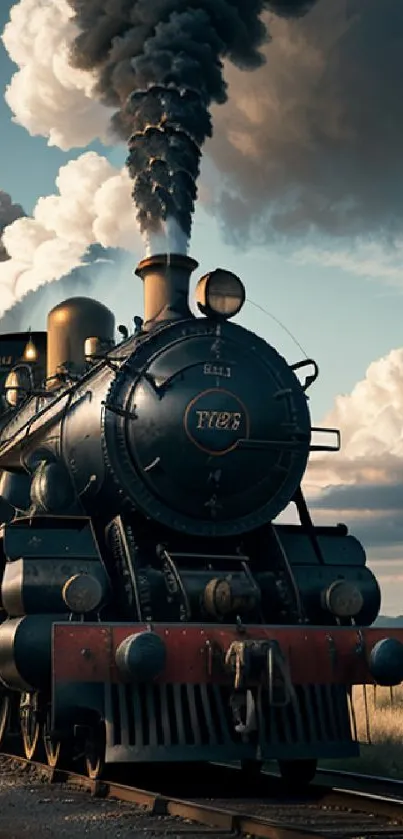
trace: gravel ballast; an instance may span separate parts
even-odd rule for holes
[[[165,837],[172,839],[200,839],[204,837],[217,835],[217,831],[198,827],[171,817],[164,817],[152,815],[132,805],[92,797],[88,792],[74,790],[63,784],[51,784],[32,766],[25,766],[10,758],[0,755],[0,839],[49,839],[53,837],[60,839],[77,839],[94,836],[99,839],[154,839]]]

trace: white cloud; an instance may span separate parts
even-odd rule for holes
[[[329,454],[313,454],[304,483],[304,487],[317,524],[343,519],[367,545],[397,544],[403,541],[403,347],[375,361],[369,366],[364,379],[356,384],[351,393],[337,396],[333,408],[321,423],[325,426],[341,428],[342,446],[341,452]]]
[[[15,121],[27,129],[31,135],[47,136],[49,144],[67,150],[73,147],[86,147],[96,136],[104,141],[108,139],[108,128],[112,111],[99,103],[94,94],[95,78],[93,74],[72,68],[68,60],[70,47],[78,31],[72,21],[73,11],[65,0],[22,0],[11,8],[9,23],[5,27],[2,38],[4,45],[12,60],[19,68],[13,76],[4,96],[14,115]]]
[[[5,228],[2,240],[11,259],[0,263],[0,315],[29,291],[63,276],[79,265],[89,246],[98,243],[106,247],[120,247],[131,251],[142,250],[142,242],[136,223],[131,194],[130,179],[126,169],[118,170],[103,157],[93,152],[87,152],[61,168],[56,181],[57,193],[38,200],[32,218],[21,218]]]
[[[384,283],[399,288],[403,288],[403,240],[397,239],[387,245],[372,241],[356,239],[352,245],[347,248],[336,249],[332,247],[325,248],[319,242],[314,246],[307,246],[296,251],[291,259],[299,265],[317,265],[327,268],[335,268],[362,277],[372,280],[380,280]]]

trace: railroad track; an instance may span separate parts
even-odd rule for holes
[[[239,794],[237,768],[222,767],[213,781],[216,791],[219,777],[223,779],[222,787],[226,790],[228,781],[233,790],[230,797],[210,797],[208,790],[204,785],[198,794],[189,799],[175,797],[165,790],[148,790],[110,780],[92,780],[78,773],[30,761],[15,755],[2,753],[4,757],[30,767],[51,783],[65,784],[70,789],[88,792],[95,797],[117,800],[146,809],[151,815],[161,817],[176,817],[196,825],[203,825],[203,830],[214,836],[232,836],[264,837],[268,839],[395,839],[403,835],[403,783],[398,793],[398,782],[392,783],[393,795],[389,796],[349,789],[313,784],[305,795],[287,795],[278,778],[269,774],[264,774],[257,790],[247,789],[243,798]],[[337,772],[339,783],[343,773]],[[327,771],[328,780],[332,773]]]
[[[371,793],[375,795],[398,800],[403,800],[403,780],[395,779],[382,776],[359,773],[349,771],[318,768],[316,772],[315,781],[316,785],[330,786],[334,788],[341,786],[344,791]],[[279,772],[268,769],[264,771],[267,776],[279,779],[280,775]]]
[[[384,776],[372,775],[358,773],[342,770],[331,770],[319,768],[316,773],[316,777],[317,781],[324,784],[329,783],[333,785],[342,784],[343,788],[362,789],[370,792],[372,789],[376,794],[395,797],[403,799],[403,780],[389,778]]]

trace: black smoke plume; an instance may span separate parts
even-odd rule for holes
[[[2,236],[5,228],[19,218],[24,217],[26,214],[21,205],[13,203],[11,196],[7,192],[0,190],[0,262],[8,260],[9,256],[5,247],[2,241]]]
[[[392,257],[395,238],[401,251],[403,220],[403,112],[402,93],[403,63],[403,0],[319,0],[311,13],[298,21],[270,18],[271,43],[262,47],[267,60],[254,74],[253,82],[233,66],[226,67],[229,96],[228,105],[214,110],[215,136],[207,149],[219,173],[212,171],[210,200],[224,226],[226,236],[242,242],[263,243],[308,237],[312,244],[313,232],[320,235],[319,247],[323,247],[323,237],[364,237],[383,242]]]
[[[262,46],[270,37],[261,17],[265,10],[284,17],[302,16],[311,9],[316,0],[67,0],[75,13],[74,20],[80,31],[73,45],[70,63],[81,69],[96,71],[98,79],[97,92],[103,104],[116,108],[112,126],[120,137],[129,141],[128,169],[134,181],[133,196],[138,209],[138,218],[142,232],[159,232],[163,223],[170,217],[175,219],[189,237],[197,187],[202,144],[212,133],[210,110],[212,103],[224,103],[228,96],[223,71],[223,58],[245,70],[257,69],[263,62]]]

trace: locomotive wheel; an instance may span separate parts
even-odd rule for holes
[[[100,722],[92,728],[85,741],[85,761],[86,771],[89,778],[95,780],[101,778],[105,765],[105,753],[106,745],[105,728],[104,724]]]
[[[43,744],[48,765],[54,768],[58,767],[67,759],[67,744],[51,736],[51,714],[49,709],[48,711],[43,726],[42,730]]]
[[[28,760],[32,760],[38,747],[40,732],[39,707],[38,694],[22,693],[20,703],[20,722],[23,745],[25,755]]]
[[[282,779],[287,787],[296,791],[300,791],[310,784],[315,777],[317,766],[317,759],[302,759],[300,760],[279,760],[278,763],[280,772]]]
[[[0,746],[2,745],[6,736],[10,718],[10,714],[11,706],[10,696],[3,690],[0,694]]]

